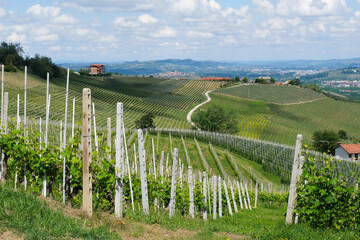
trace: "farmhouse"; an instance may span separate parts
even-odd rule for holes
[[[105,74],[105,65],[101,64],[93,64],[89,65],[89,74]]]
[[[337,148],[335,150],[335,157],[338,158],[346,160],[358,160],[360,155],[360,143],[356,143],[358,144],[342,144]]]
[[[231,81],[232,79],[228,77],[203,77],[205,78],[201,78],[198,80],[211,81]]]

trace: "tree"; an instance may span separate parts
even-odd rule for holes
[[[147,113],[140,118],[135,121],[136,127],[136,128],[140,129],[155,128],[154,121],[154,117],[155,117],[153,113]]]
[[[256,78],[255,81],[255,83],[262,84],[268,84],[268,82],[264,79],[260,78]]]
[[[339,129],[338,134],[340,138],[341,139],[345,140],[348,139],[346,131],[342,130],[340,130]]]
[[[313,141],[313,145],[314,149],[323,153],[329,153],[334,154],[335,149],[340,141],[339,135],[335,132],[328,130],[319,130],[314,132],[312,139]]]
[[[238,126],[238,121],[235,114],[231,111],[219,106],[214,105],[210,107],[205,111],[200,111],[195,114],[192,119],[196,126],[197,127],[203,130],[215,132],[236,133],[239,131]]]
[[[243,83],[248,83],[248,81],[247,77],[244,77],[242,80]]]
[[[299,78],[295,78],[295,79],[289,81],[289,83],[290,85],[299,86],[301,85],[301,82]]]
[[[234,82],[240,82],[240,79],[237,75],[234,80],[236,81]]]
[[[275,83],[275,79],[271,77],[270,82],[271,83]]]

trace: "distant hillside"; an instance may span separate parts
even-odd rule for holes
[[[264,75],[272,76],[276,79],[287,79],[295,77],[300,72],[302,75],[311,73],[314,71],[343,68],[347,67],[360,66],[360,58],[356,59],[342,60],[307,60],[285,61],[262,61],[240,62],[227,62],[205,61],[198,61],[190,59],[171,59],[147,61],[137,61],[118,63],[105,63],[107,72],[117,73],[125,75],[153,75],[175,70],[179,72],[188,73],[193,73],[199,76],[226,76],[234,78],[236,76],[254,78]],[[71,62],[65,63],[63,62],[58,64],[63,67],[70,68],[74,70],[78,70],[82,68],[86,68],[90,63],[81,63]]]

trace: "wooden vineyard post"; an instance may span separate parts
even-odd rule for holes
[[[194,189],[192,173],[192,168],[190,165],[188,168],[188,177],[189,193],[189,215],[193,218],[195,217],[194,208],[194,196],[193,187]]]
[[[112,130],[111,129],[111,118],[109,118],[111,117],[107,118],[107,146],[109,149],[108,161],[109,160],[111,160],[111,134]]]
[[[219,195],[218,193],[219,199],[219,218],[222,218],[222,197],[221,184],[222,186],[221,182],[221,178],[219,175],[218,180],[218,189]]]
[[[83,209],[87,214],[88,216],[92,216],[92,182],[91,184],[92,179],[91,174],[89,168],[91,161],[92,146],[91,145],[91,91],[88,87],[83,90],[83,113],[82,132],[83,154]]]
[[[217,195],[217,177],[215,176],[214,175],[212,181],[213,185],[212,183],[213,187],[213,219],[216,219],[217,215],[216,217],[217,211],[217,205],[216,201]]]
[[[122,126],[123,118],[123,104],[121,103],[117,103],[116,124],[116,138],[115,142],[116,150],[116,155],[115,178],[115,213],[116,217],[122,217],[123,215],[123,187],[124,165],[124,159],[123,136],[123,130]]]
[[[288,202],[286,217],[286,224],[292,224],[293,222],[294,206],[295,208],[297,193],[296,189],[297,187],[298,173],[302,166],[300,166],[300,159],[301,149],[303,141],[303,136],[300,134],[297,135],[295,150],[294,158],[293,163],[291,179],[289,191],[289,195]]]
[[[177,178],[177,172],[178,166],[177,168],[178,160],[178,149],[176,148],[174,149],[173,158],[173,162],[172,175],[171,188],[170,207],[169,216],[170,218],[174,217],[175,211],[176,190]]]
[[[233,214],[230,202],[227,188],[225,180],[223,180],[223,182],[226,198],[228,207],[229,213],[232,217]]]
[[[203,196],[204,200],[203,215],[203,220],[207,221],[207,182],[206,184],[207,175],[205,171],[203,173]]]
[[[128,171],[129,183],[131,199],[131,202],[133,211],[135,210],[134,208],[134,204],[133,191],[131,175],[130,166],[128,155],[127,146],[127,142],[125,133],[124,122],[122,122],[123,135],[124,139],[124,146],[126,159],[127,171]]]
[[[138,129],[138,140],[139,160],[140,168],[141,186],[142,200],[143,210],[145,214],[149,214],[149,207],[148,194],[147,181],[146,170],[145,153],[143,135],[143,133],[141,129]]]

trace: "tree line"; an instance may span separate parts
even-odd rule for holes
[[[0,45],[0,63],[5,64],[4,70],[7,72],[11,72],[24,71],[26,65],[28,68],[28,72],[38,76],[42,78],[46,78],[48,72],[52,78],[61,78],[66,76],[66,70],[58,66],[52,62],[51,58],[37,54],[36,53],[34,57],[26,56],[25,55],[23,48],[19,43],[10,43],[2,42]]]

